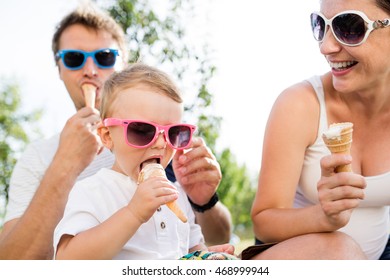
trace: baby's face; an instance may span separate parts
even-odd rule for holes
[[[183,109],[182,104],[176,102],[169,97],[153,88],[145,85],[138,86],[124,90],[118,93],[118,96],[112,105],[110,110],[112,113],[110,117],[122,119],[136,120],[150,122],[161,125],[168,125],[181,123]],[[136,182],[142,165],[146,161],[157,161],[165,168],[173,157],[175,151],[171,146],[167,144],[164,133],[160,133],[156,141],[148,147],[144,148],[138,148],[130,146],[126,143],[124,128],[121,126],[109,126],[111,142],[109,147],[106,143],[106,147],[111,149],[115,156],[115,161],[113,169],[130,177]]]

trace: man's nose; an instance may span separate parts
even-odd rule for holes
[[[95,63],[93,58],[88,56],[84,66],[83,67],[83,71],[85,76],[95,76],[97,73],[98,67]]]

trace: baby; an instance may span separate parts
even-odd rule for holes
[[[77,183],[70,194],[63,218],[55,230],[54,245],[56,259],[177,259],[193,251],[207,250],[200,227],[196,224],[194,215],[185,193],[178,183],[174,184],[162,176],[149,178],[137,184],[138,176],[146,163],[159,163],[165,168],[173,157],[176,150],[182,150],[190,147],[191,141],[195,126],[181,123],[183,111],[182,99],[178,89],[168,76],[161,71],[138,62],[120,72],[113,74],[106,82],[102,91],[101,112],[102,123],[97,130],[104,146],[114,154],[115,161],[111,169],[103,168],[96,174]],[[182,222],[164,205],[173,201],[177,202],[187,218],[188,222]]]

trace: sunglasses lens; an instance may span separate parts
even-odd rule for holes
[[[333,20],[332,25],[335,35],[341,41],[347,44],[351,44],[351,45],[360,43],[364,38],[366,31],[366,25],[364,20],[361,16],[356,14],[349,13],[347,14],[343,14],[338,16]]]
[[[128,142],[134,145],[139,146],[145,146],[149,144],[153,139],[155,135],[156,131],[156,129],[153,125],[145,123],[137,122],[131,122],[127,127],[127,138]]]
[[[74,51],[68,51],[70,52],[66,52],[63,58],[63,62],[67,68],[76,68],[81,66],[84,60],[84,54],[80,52]]]
[[[187,126],[177,125],[179,126],[174,126],[170,128],[168,132],[169,138],[169,140],[172,146],[176,148],[184,148],[190,143],[191,137],[191,128]]]
[[[312,30],[315,40],[320,41],[322,41],[323,38],[325,33],[325,28],[326,28],[324,19],[319,15],[314,13],[312,13],[311,16],[311,26]]]
[[[101,67],[111,67],[115,64],[116,60],[116,55],[113,51],[109,50],[104,50],[96,53],[95,56],[96,60]]]

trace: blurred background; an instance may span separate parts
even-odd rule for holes
[[[312,11],[319,9],[319,1],[296,0],[262,1],[243,0],[239,1],[225,0],[198,1],[194,0],[99,0],[93,1],[111,13],[121,22],[128,36],[131,56],[163,69],[175,78],[183,91],[186,102],[187,122],[198,123],[200,135],[204,137],[216,154],[223,172],[223,181],[219,190],[220,199],[231,209],[234,225],[234,242],[253,239],[249,213],[257,182],[257,175],[260,165],[264,129],[274,100],[287,87],[311,76],[324,73],[328,70],[328,66],[311,34],[309,16]],[[0,72],[0,158],[0,215],[3,215],[10,175],[14,164],[27,143],[41,137],[48,137],[60,131],[68,118],[76,111],[58,75],[51,50],[51,39],[56,25],[63,16],[85,1],[72,0],[0,1],[0,32],[2,36]]]

